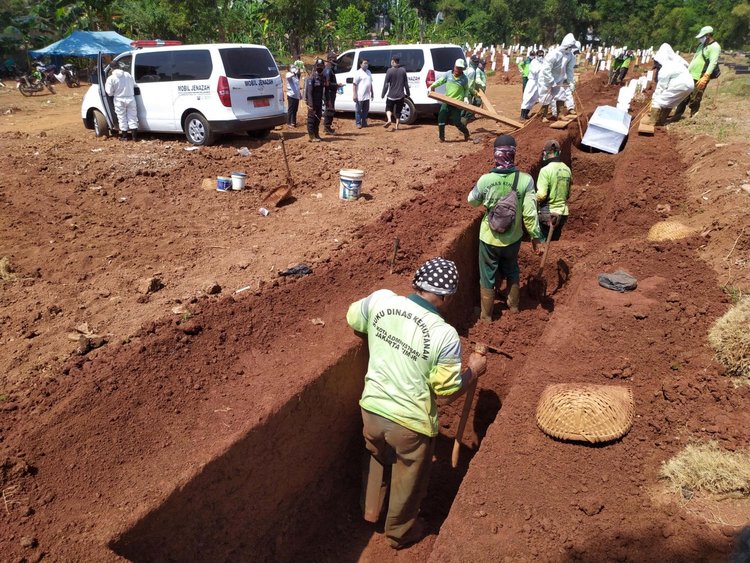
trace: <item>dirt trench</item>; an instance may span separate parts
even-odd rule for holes
[[[577,131],[570,126],[564,146],[576,173],[572,217],[562,242],[554,248],[555,266],[547,271],[551,296],[539,306],[524,296],[518,318],[503,313],[491,328],[473,326],[477,302],[476,235],[480,213],[464,204],[469,180],[488,170],[492,157],[488,144],[461,161],[460,168],[358,231],[347,253],[306,278],[285,280],[261,295],[199,301],[191,318],[156,321],[94,360],[71,360],[63,374],[35,391],[38,409],[50,408],[40,429],[22,440],[30,459],[41,460],[33,494],[57,508],[42,523],[50,534],[39,538],[57,557],[144,560],[387,560],[397,556],[379,544],[377,530],[361,522],[357,507],[361,445],[357,402],[366,363],[365,349],[343,321],[347,304],[377,288],[408,291],[412,272],[421,261],[441,253],[459,262],[462,289],[448,317],[465,337],[503,344],[513,361],[493,357],[478,394],[472,431],[467,433],[459,471],[448,469],[453,424],[461,403],[441,412],[441,433],[425,511],[434,533],[404,554],[409,560],[501,561],[502,557],[605,560],[616,557],[596,544],[604,536],[626,551],[637,544],[636,525],[617,536],[621,521],[642,520],[645,484],[654,482],[654,465],[679,443],[663,437],[654,448],[644,443],[677,431],[688,396],[698,398],[686,416],[696,426],[709,398],[734,407],[727,389],[714,381],[716,368],[706,354],[681,352],[679,363],[690,368],[667,382],[668,406],[649,400],[660,392],[658,378],[638,380],[637,402],[672,418],[643,421],[621,443],[599,450],[550,442],[533,426],[533,402],[543,384],[569,376],[625,380],[669,351],[640,352],[695,337],[723,307],[711,277],[694,258],[693,243],[643,244],[643,230],[657,220],[654,203],[679,198],[679,174],[644,142],[630,142],[623,155],[588,154],[575,148]],[[646,278],[646,300],[617,301],[591,286],[592,273],[621,262]],[[550,130],[535,122],[518,134],[521,168],[533,171]],[[670,508],[655,510],[648,526],[682,541],[694,524]],[[618,308],[646,312],[646,318],[627,320],[637,340],[601,338],[616,335]],[[598,79],[581,87],[581,97],[590,108],[613,97]],[[704,525],[697,540],[724,554],[728,540]],[[680,298],[658,315],[650,311],[672,294],[663,279],[675,281]],[[702,295],[690,316],[680,306],[697,284]],[[620,493],[618,462],[637,477]],[[393,238],[402,240],[395,270],[389,274]],[[524,250],[521,271],[530,272],[538,261]],[[687,384],[694,369],[703,370],[697,391]],[[667,136],[656,136],[657,145],[667,146]],[[602,486],[589,474],[602,474]],[[571,369],[551,369],[561,363]]]

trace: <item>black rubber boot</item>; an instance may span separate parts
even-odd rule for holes
[[[138,139],[137,130],[133,129],[135,130],[130,130],[130,133],[132,141],[137,141]]]

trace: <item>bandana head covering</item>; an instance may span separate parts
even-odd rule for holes
[[[496,138],[494,145],[494,159],[497,168],[504,169],[509,169],[515,167],[516,141],[511,135],[501,135]]]
[[[457,268],[454,262],[440,257],[435,257],[422,265],[416,272],[413,281],[413,287],[425,291],[439,295],[451,295],[456,293],[458,285],[458,273]]]

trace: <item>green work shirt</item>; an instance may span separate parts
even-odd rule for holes
[[[567,201],[569,197],[572,180],[572,175],[571,170],[564,162],[550,162],[540,170],[537,182],[537,201],[541,204],[547,203],[551,213],[568,216],[569,212]]]
[[[476,71],[475,82],[476,86],[475,90],[479,90],[484,91],[486,90],[486,74],[484,70],[477,68]]]
[[[711,74],[717,65],[721,50],[720,45],[715,41],[708,45],[703,45],[699,46],[693,58],[688,67],[690,73],[694,80],[699,80],[703,74]]]
[[[517,186],[518,202],[514,225],[504,233],[497,233],[490,228],[488,216],[488,210],[493,208],[497,202],[511,191],[516,169],[505,170],[494,169],[489,173],[481,176],[469,194],[468,199],[469,204],[475,207],[484,205],[486,209],[480,227],[479,239],[489,245],[502,247],[512,245],[522,238],[524,226],[532,239],[541,239],[541,234],[538,218],[533,178],[529,175],[521,171]]]
[[[435,89],[443,84],[447,85],[445,95],[450,98],[463,101],[469,94],[469,82],[467,77],[462,73],[457,79],[452,72],[448,72],[431,85],[431,89]]]
[[[528,78],[528,77],[530,70],[530,60],[526,59],[524,59],[517,65],[519,70],[520,71],[523,78]]]
[[[634,57],[628,56],[626,56],[624,60],[622,62],[620,66],[620,68],[629,68],[631,63],[634,59]]]
[[[354,330],[368,334],[369,360],[363,393],[359,404],[364,409],[388,419],[415,432],[432,437],[439,433],[435,395],[451,395],[461,390],[461,343],[456,330],[444,320],[431,304],[416,294],[404,297],[387,290],[378,290],[367,297],[351,304],[347,313],[347,322]]]

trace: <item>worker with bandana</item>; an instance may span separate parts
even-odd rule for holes
[[[506,279],[508,288],[507,299],[508,308],[513,312],[519,311],[520,293],[520,269],[518,263],[518,257],[524,230],[530,235],[533,251],[539,254],[541,234],[537,213],[537,209],[533,178],[529,174],[519,171],[515,165],[516,147],[516,140],[511,135],[502,135],[496,138],[494,149],[495,168],[480,177],[468,195],[468,203],[475,207],[484,206],[486,210],[480,226],[479,237],[479,260],[481,321],[491,321],[498,272]],[[503,232],[498,232],[491,227],[489,214],[500,200],[506,199],[514,191],[515,213],[510,227]]]
[[[461,58],[456,60],[452,73],[446,73],[429,87],[432,92],[442,84],[446,85],[445,95],[450,98],[469,103],[469,89],[468,80],[464,72],[466,65],[464,58]],[[439,136],[440,142],[445,142],[445,126],[449,120],[464,134],[464,141],[468,141],[470,137],[469,131],[461,119],[461,109],[443,103],[440,108],[438,115]]]
[[[365,467],[365,520],[378,522],[386,487],[391,486],[384,534],[392,548],[399,549],[419,541],[426,531],[423,521],[417,517],[426,492],[438,428],[437,401],[448,404],[461,395],[486,368],[486,358],[474,352],[469,356],[467,369],[462,372],[460,339],[456,330],[444,320],[441,314],[458,288],[458,272],[454,262],[436,256],[417,269],[412,284],[416,292],[408,296],[400,296],[389,290],[379,290],[350,305],[346,319],[351,328],[367,338],[369,358],[363,393],[360,402],[366,447],[370,454]],[[384,478],[384,466],[391,466],[390,482]]]
[[[688,67],[690,73],[694,81],[694,91],[677,106],[673,120],[679,120],[689,105],[691,112],[691,117],[699,111],[704,92],[710,80],[719,76],[718,61],[721,51],[720,45],[715,40],[713,35],[714,29],[710,26],[704,26],[695,38],[701,42]]]

